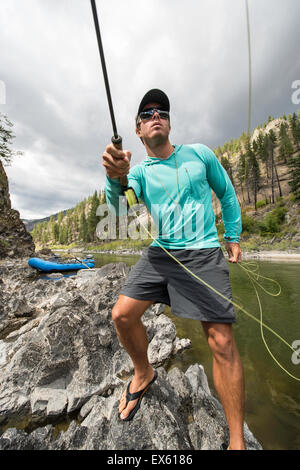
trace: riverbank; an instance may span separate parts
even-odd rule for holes
[[[299,261],[300,263],[300,250],[278,251],[279,250],[246,251],[242,250],[242,254],[243,260],[259,259],[263,260],[272,259],[276,260]],[[53,249],[54,252],[61,253],[66,253],[70,254],[74,253],[91,254],[107,254],[119,256],[126,255],[126,256],[131,255],[140,256],[143,252],[143,250],[124,249],[116,250],[87,250],[83,248],[73,248],[69,250],[65,249]],[[227,259],[228,256],[225,250],[224,254]]]
[[[168,369],[167,364],[171,358],[191,347],[191,341],[187,338],[178,339],[175,325],[164,313],[164,305],[158,304],[150,307],[145,313],[142,320],[149,339],[148,358],[158,373],[158,378],[144,397],[140,408],[133,421],[123,423],[118,416],[118,404],[125,386],[134,371],[128,355],[119,343],[111,317],[111,310],[116,301],[130,269],[125,263],[110,263],[98,269],[79,271],[75,277],[61,277],[52,281],[46,281],[39,278],[38,273],[27,265],[27,259],[17,261],[7,260],[0,265],[0,341],[0,450],[128,450],[155,449],[192,450],[218,450],[228,443],[228,430],[223,410],[219,402],[211,393],[203,366],[197,363],[192,364],[185,373],[176,367]],[[263,449],[244,422],[244,431],[247,449]]]

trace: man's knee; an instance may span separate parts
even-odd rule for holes
[[[124,328],[129,327],[131,323],[130,312],[126,309],[124,307],[118,306],[117,304],[113,307],[112,312],[112,319],[115,324],[116,325]]]
[[[230,331],[218,331],[213,329],[209,332],[208,339],[208,343],[214,356],[217,360],[224,361],[230,361],[233,359],[235,352],[235,344],[232,332]]]
[[[137,321],[138,321],[145,311],[154,301],[143,301],[127,297],[127,296],[120,295],[117,301],[112,310],[112,319],[116,326],[127,328]]]

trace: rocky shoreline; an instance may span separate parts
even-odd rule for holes
[[[296,261],[300,261],[300,251],[292,251],[294,250],[287,251],[269,250],[271,251],[264,250],[262,251],[242,251],[242,255],[244,260],[253,259],[262,259],[260,260],[269,259],[276,259]],[[83,248],[79,249],[63,250],[65,249],[56,249],[53,251],[60,253],[66,253],[73,254],[71,253],[94,254],[106,254],[120,256],[124,255],[126,256],[132,255],[139,256],[143,254],[143,250],[124,249],[120,250],[84,250]],[[225,251],[224,255],[227,257],[227,253]]]
[[[175,367],[168,370],[170,358],[192,346],[190,340],[177,338],[175,325],[163,312],[165,307],[160,304],[150,307],[143,317],[149,340],[149,360],[158,371],[158,379],[144,397],[141,407],[132,422],[122,422],[118,416],[118,404],[125,385],[133,373],[131,361],[117,339],[111,318],[111,310],[130,270],[125,263],[111,263],[99,269],[79,271],[76,276],[68,277],[57,276],[51,280],[44,280],[23,260],[18,261],[6,260],[0,264],[0,449],[29,450],[102,450],[145,450],[182,450],[219,449],[228,442],[228,431],[222,407],[210,391],[203,367],[199,364],[192,364],[185,373]],[[245,422],[244,427],[247,449],[262,449]],[[70,423],[58,432],[60,422]]]

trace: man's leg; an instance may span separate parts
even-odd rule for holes
[[[112,317],[119,340],[131,358],[134,366],[134,375],[131,383],[129,392],[133,393],[143,389],[152,379],[154,375],[153,369],[148,360],[147,352],[148,346],[148,340],[145,328],[141,320],[143,314],[154,301],[146,301],[138,300],[122,295],[120,295],[112,311]],[[137,403],[137,400],[130,401],[126,408],[126,391],[124,391],[119,407],[119,412],[122,413],[121,418],[126,418]]]
[[[222,403],[229,428],[230,438],[229,449],[234,450],[245,449],[243,433],[244,411],[244,377],[242,364],[235,342],[231,324],[226,324],[206,322],[201,322],[208,341],[213,357],[213,377],[215,388]]]

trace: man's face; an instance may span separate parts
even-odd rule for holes
[[[144,142],[151,145],[151,143],[156,145],[162,143],[167,140],[171,129],[169,119],[162,119],[156,111],[152,116],[152,117],[146,120],[147,121],[140,120],[136,130],[137,135],[142,138]],[[145,112],[147,109],[154,108],[160,109],[160,103],[148,103],[143,109]]]

